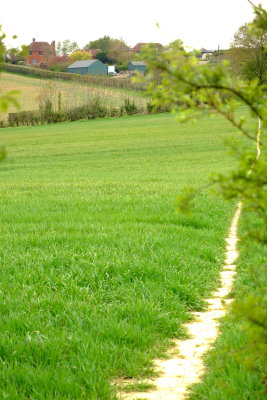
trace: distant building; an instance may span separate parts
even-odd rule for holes
[[[55,46],[55,41],[54,41],[50,44],[47,42],[37,42],[34,37],[31,44],[28,47],[28,53],[27,64],[37,66],[47,65],[49,58],[56,55]]]
[[[146,62],[142,61],[130,61],[128,64],[128,70],[132,72],[134,71],[138,71],[142,73],[145,73],[147,66]]]
[[[202,48],[200,49],[200,53],[198,57],[199,58],[200,58],[204,60],[205,60],[211,57],[211,56],[213,52],[213,50],[208,50],[204,48]]]
[[[100,49],[88,49],[87,51],[91,54],[94,59],[98,53],[102,52],[102,50]]]
[[[139,53],[141,52],[142,47],[149,44],[152,45],[159,50],[163,49],[163,45],[162,45],[159,43],[137,43],[132,49],[133,52],[138,54]]]
[[[76,73],[84,75],[93,75],[97,76],[104,75],[108,76],[108,68],[105,64],[100,61],[96,59],[97,60],[85,60],[77,61],[72,64],[68,67],[66,71],[72,73]]]
[[[115,65],[111,65],[113,66],[109,65],[108,68],[108,74],[113,73],[115,73]]]

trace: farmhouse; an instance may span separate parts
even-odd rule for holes
[[[87,60],[77,61],[72,64],[67,68],[67,72],[74,73],[76,73],[84,75],[97,75],[95,76],[104,75],[108,75],[108,68],[105,64],[100,61],[96,59],[92,60]]]
[[[34,37],[31,44],[28,47],[28,53],[27,64],[36,66],[45,65],[48,63],[49,58],[56,55],[55,46],[55,41],[52,42],[51,45],[47,42],[37,42]]]
[[[146,62],[142,61],[130,61],[128,64],[128,70],[131,71],[138,71],[142,73],[145,73],[147,66]]]

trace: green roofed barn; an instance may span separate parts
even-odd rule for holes
[[[146,72],[147,66],[146,62],[142,61],[130,61],[128,64],[128,70],[131,71],[138,71],[142,73]]]
[[[105,64],[98,60],[80,60],[82,61],[77,61],[75,62],[67,68],[67,72],[74,73],[76,73],[84,75],[97,75],[95,76],[104,75],[108,75],[108,68]]]

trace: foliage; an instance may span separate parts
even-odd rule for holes
[[[127,63],[123,62],[125,63],[120,63],[116,64],[115,68],[116,72],[127,71],[128,71],[128,61]]]
[[[133,57],[133,55],[129,48],[123,40],[114,39],[112,43],[108,52],[108,56],[113,62],[114,63],[124,63],[130,61]]]
[[[10,63],[16,64],[22,61],[26,62],[28,54],[28,46],[26,45],[22,45],[21,47],[11,48],[6,51],[6,57]]]
[[[84,46],[84,49],[99,49],[105,52],[108,52],[114,40],[108,36],[105,36],[103,37],[93,41],[91,41]]]
[[[246,230],[250,240],[255,240],[266,246],[267,242],[267,193],[266,189],[267,179],[267,163],[266,140],[261,131],[267,127],[267,108],[266,87],[262,83],[262,76],[258,76],[247,85],[242,87],[229,85],[225,68],[219,65],[199,65],[197,58],[181,49],[170,48],[155,59],[153,54],[148,52],[147,57],[149,63],[150,81],[155,77],[154,81],[150,85],[150,89],[153,96],[155,105],[166,105],[179,114],[178,118],[183,121],[194,119],[204,114],[212,116],[220,114],[226,118],[237,130],[243,137],[242,145],[230,145],[238,159],[238,165],[235,171],[229,176],[219,175],[211,182],[219,183],[222,192],[227,199],[241,200],[244,205],[243,213],[254,212],[259,220],[261,228]],[[251,350],[255,355],[254,359],[259,358],[259,347],[264,357],[261,361],[264,366],[262,380],[267,378],[267,361],[266,320],[262,330],[257,333],[257,345],[253,345],[253,334],[256,325],[263,325],[262,316],[265,315],[264,306],[267,294],[265,286],[260,293],[261,301],[255,309],[251,308],[251,299],[245,297],[239,300],[237,308],[242,309],[241,315],[244,326],[250,326],[246,333],[251,341]],[[266,35],[267,27],[267,13],[260,8],[256,8],[257,17],[251,25],[255,32],[265,30],[264,35]],[[183,208],[187,209],[192,198],[192,190],[188,190],[188,194],[180,204]],[[249,112],[253,121],[248,124],[247,117]],[[256,143],[257,139],[261,141],[256,152]],[[245,145],[244,138],[249,140]],[[242,103],[244,108],[239,109]],[[261,150],[261,154],[259,158],[259,150]],[[156,83],[156,78],[160,83]]]
[[[149,55],[150,60],[154,59],[154,60],[158,58],[158,57],[164,49],[164,47],[160,45],[158,45],[154,43],[147,43],[147,44],[142,45],[140,53],[135,54],[134,59],[138,61],[142,61],[147,57],[148,53]],[[181,42],[180,40],[176,40],[168,45],[169,46],[165,46],[165,51],[168,51],[169,48],[175,48],[176,44]]]
[[[134,101],[132,101],[129,99],[125,99],[124,109],[128,115],[132,115],[137,113],[138,111],[138,109]]]
[[[241,78],[251,80],[257,78],[260,84],[266,83],[267,57],[266,51],[264,49],[267,44],[267,33],[266,29],[259,27],[257,20],[252,24],[245,24],[239,28],[235,35],[230,49],[227,53],[227,58],[229,59],[231,68],[233,74],[241,76]]]
[[[126,43],[122,40],[112,38],[108,36],[103,37],[98,39],[90,42],[84,46],[84,50],[95,49],[100,49],[101,51],[97,55],[101,53],[100,57],[95,57],[101,60],[100,61],[104,62],[113,63],[121,63],[130,60],[131,56],[130,50]],[[105,57],[107,57],[105,62]]]
[[[69,58],[72,63],[76,61],[83,60],[88,60],[92,58],[92,55],[87,51],[83,50],[79,50],[74,52],[69,55]]]
[[[72,43],[68,38],[61,43],[60,40],[57,44],[56,52],[58,56],[64,56],[68,55],[73,52],[79,49],[77,42],[73,41]]]
[[[0,113],[5,113],[7,112],[10,105],[11,104],[13,104],[18,110],[19,106],[18,98],[19,94],[19,91],[15,90],[16,91],[10,91],[6,93],[2,94],[2,92],[0,89]],[[6,47],[4,43],[4,40],[6,36],[2,31],[1,26],[0,27],[0,61],[4,60],[4,56],[6,51]],[[5,146],[1,145],[0,146],[0,161],[2,161],[6,156],[6,151]],[[0,71],[1,73],[1,68]]]
[[[0,125],[1,128],[20,126],[30,126],[63,122],[68,121],[75,121],[83,119],[90,119],[110,117],[115,117],[127,115],[142,114],[150,112],[141,106],[137,106],[133,100],[126,99],[123,106],[119,107],[111,107],[103,104],[100,98],[94,98],[85,104],[75,107],[70,107],[67,109],[62,109],[61,102],[61,98],[59,93],[57,110],[53,109],[53,104],[49,97],[44,97],[40,105],[39,110],[29,111],[23,111],[15,113],[8,113],[8,121],[2,121]]]
[[[107,52],[105,51],[101,51],[96,54],[95,58],[106,64],[111,64],[113,62],[109,57]]]
[[[48,69],[51,71],[61,72],[65,72],[66,68],[71,64],[70,60],[68,56],[56,56],[58,55],[49,57],[48,62]]]

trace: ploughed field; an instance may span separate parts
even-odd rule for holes
[[[180,125],[170,114],[161,114],[88,121],[35,127],[8,128],[0,130],[0,143],[5,143],[8,151],[8,159],[0,164],[1,186],[0,206],[1,210],[1,242],[0,251],[1,273],[0,379],[1,383],[1,397],[11,399],[87,399],[116,399],[116,393],[112,383],[116,377],[144,377],[153,374],[152,358],[162,356],[174,337],[183,337],[182,323],[190,318],[190,312],[203,308],[203,301],[218,284],[218,275],[224,259],[225,238],[234,209],[233,205],[204,191],[197,196],[193,213],[187,217],[176,211],[176,196],[182,194],[185,186],[207,184],[210,172],[225,172],[233,167],[234,160],[225,152],[223,137],[234,134],[232,129],[221,117],[204,118],[196,124]]]

